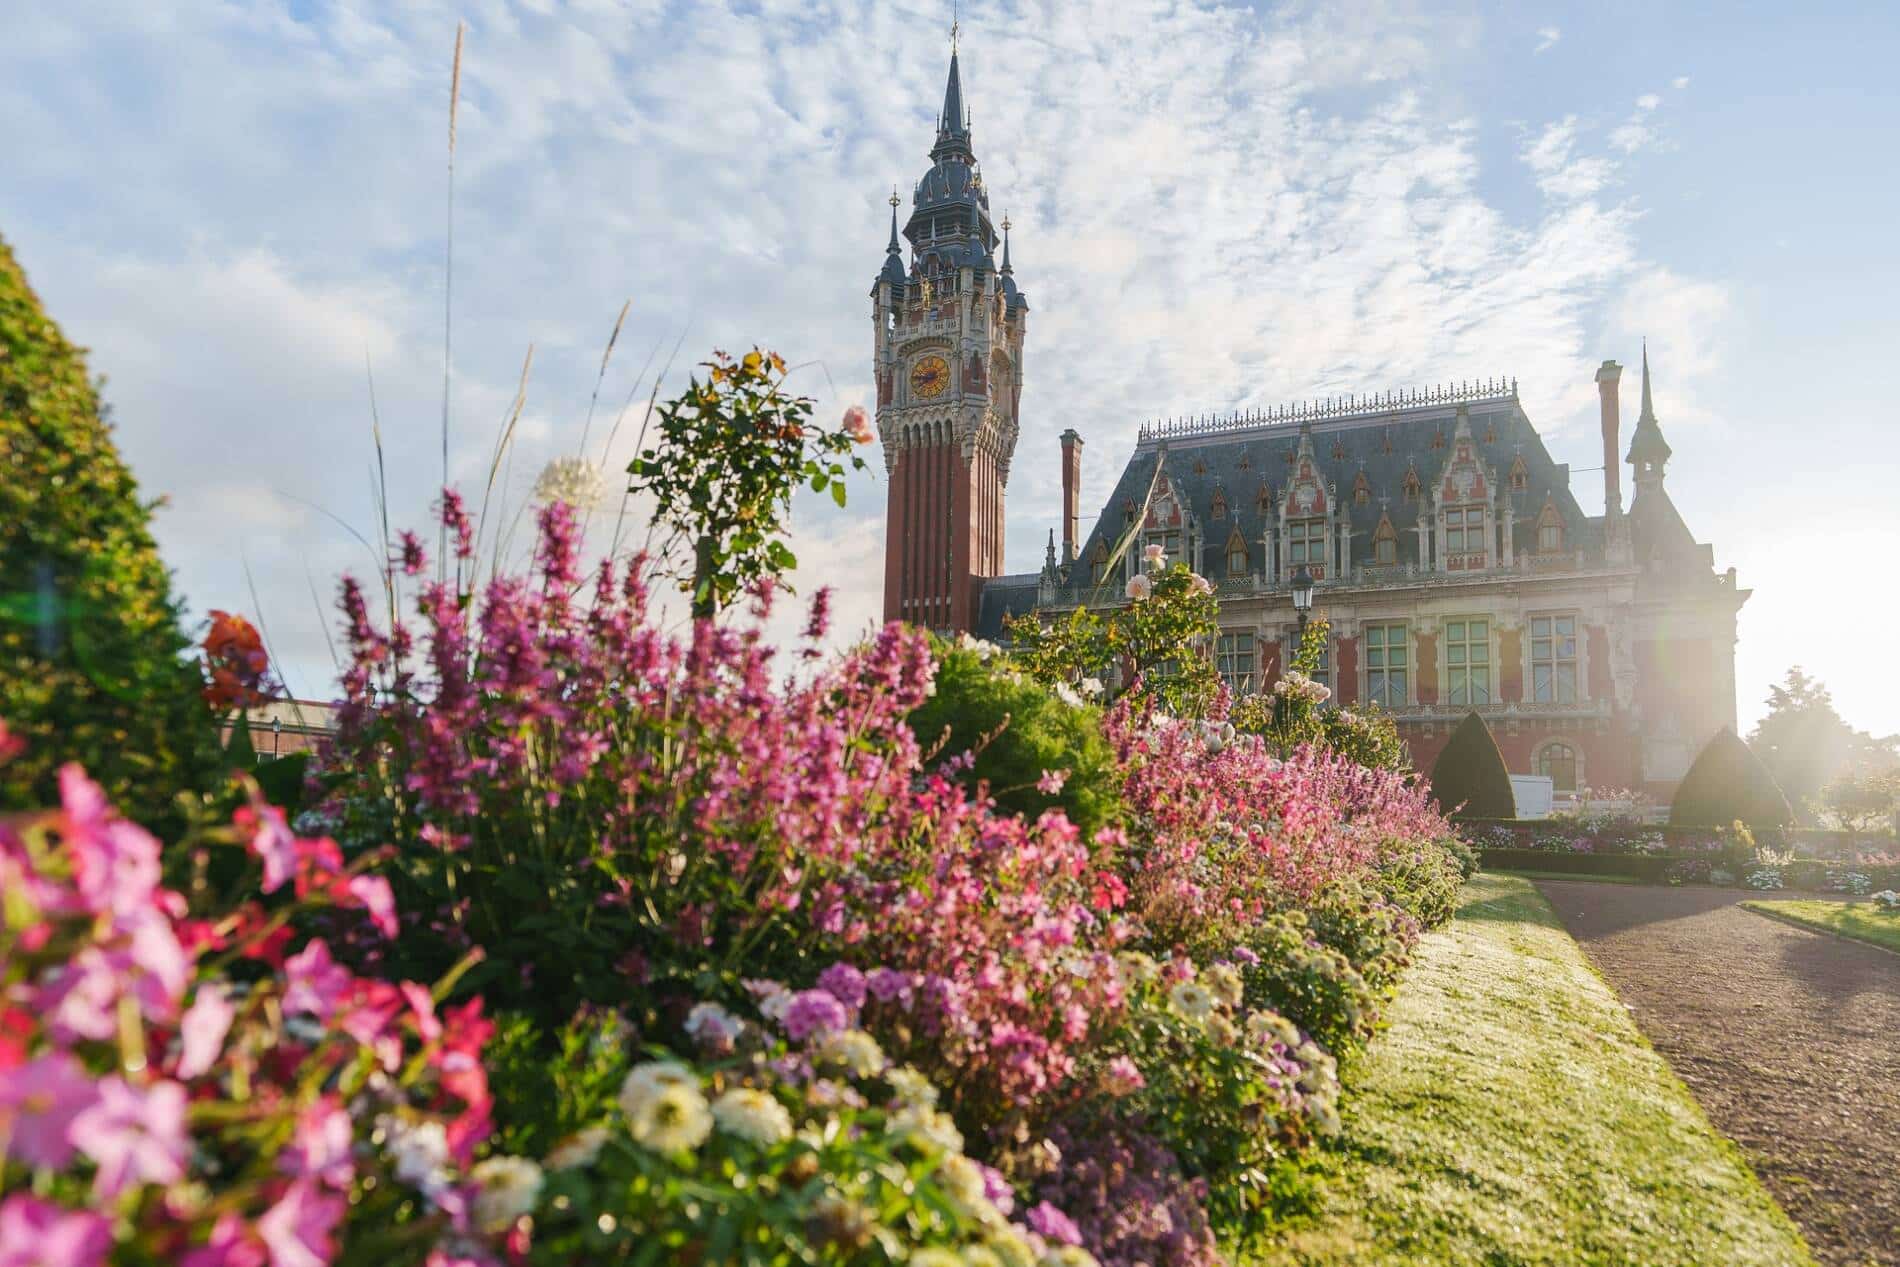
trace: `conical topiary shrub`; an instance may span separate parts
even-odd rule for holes
[[[112,442],[82,355],[47,317],[5,242],[0,240],[0,721],[27,744],[22,754],[0,768],[0,810],[46,804],[55,795],[55,770],[66,761],[81,761],[128,816],[164,825],[177,791],[202,788],[218,766],[216,740],[198,669],[180,658],[187,645],[135,483]]]
[[[1739,820],[1752,828],[1784,827],[1794,822],[1794,815],[1785,795],[1760,759],[1733,730],[1724,728],[1708,742],[1680,783],[1672,800],[1670,819],[1671,826],[1726,827]]]
[[[1514,818],[1516,814],[1515,798],[1507,768],[1492,735],[1482,718],[1473,710],[1457,725],[1435,762],[1430,776],[1433,796],[1442,811],[1465,817],[1488,818]]]

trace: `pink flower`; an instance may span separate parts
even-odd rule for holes
[[[1052,770],[1044,769],[1036,785],[1038,791],[1049,796],[1056,796],[1060,794],[1069,776],[1069,770]]]
[[[102,1215],[88,1211],[76,1211],[21,1193],[0,1201],[0,1267],[97,1267],[102,1264],[112,1239],[110,1221]]]
[[[1027,1211],[1026,1222],[1032,1230],[1047,1239],[1061,1244],[1074,1246],[1082,1244],[1082,1236],[1079,1228],[1069,1217],[1047,1201],[1042,1201]]]
[[[345,1212],[346,1200],[340,1196],[322,1196],[310,1180],[299,1180],[291,1184],[279,1201],[257,1221],[257,1231],[268,1250],[272,1267],[327,1267],[333,1255],[331,1233]]]
[[[61,827],[73,862],[75,886],[89,910],[123,915],[135,912],[147,906],[159,880],[159,843],[140,827],[116,817],[100,786],[88,779],[78,764],[66,764],[58,775],[62,809]]]
[[[1118,1055],[1110,1061],[1106,1070],[1105,1084],[1111,1094],[1117,1096],[1127,1095],[1143,1088],[1146,1084],[1145,1078],[1132,1060],[1125,1055]]]
[[[177,1082],[162,1081],[137,1089],[115,1075],[98,1083],[99,1099],[74,1117],[69,1134],[73,1144],[97,1163],[93,1193],[101,1198],[113,1198],[132,1182],[172,1183],[184,1177],[187,1146],[185,1123],[186,1093]]]
[[[817,983],[820,988],[828,992],[848,1009],[856,1010],[862,1006],[866,997],[867,987],[864,975],[853,965],[841,961],[821,972]]]
[[[295,837],[289,828],[282,809],[255,798],[250,806],[237,812],[238,824],[252,828],[248,848],[262,860],[264,870],[262,886],[264,893],[272,893],[295,876],[298,854]]]
[[[398,933],[395,903],[389,882],[381,876],[357,875],[349,881],[349,892],[368,914],[372,922],[385,938],[394,940]]]
[[[52,1052],[0,1073],[0,1139],[8,1140],[8,1153],[32,1167],[65,1168],[74,1151],[69,1136],[72,1120],[98,1097],[93,1081],[74,1057],[64,1052]]]
[[[354,1177],[352,1155],[353,1125],[349,1115],[335,1097],[325,1097],[303,1111],[298,1117],[290,1146],[280,1157],[280,1167],[294,1177],[315,1179],[341,1190],[346,1190]]]
[[[200,987],[193,1003],[180,1022],[181,1053],[174,1071],[175,1077],[188,1080],[199,1076],[210,1068],[220,1053],[235,1012],[222,985],[209,983]]]
[[[188,1251],[181,1260],[180,1267],[264,1267],[266,1251],[238,1215],[228,1213],[221,1216],[214,1226],[209,1240],[204,1246]]]
[[[857,444],[870,444],[876,437],[864,406],[854,404],[847,409],[843,417],[842,429]]]
[[[348,970],[333,961],[326,943],[321,939],[312,939],[305,949],[285,962],[286,985],[283,1000],[285,1014],[306,1013],[326,1021],[335,1010],[339,1001],[352,984],[352,977]]]
[[[117,1033],[117,1002],[125,984],[117,961],[123,956],[110,956],[95,946],[86,946],[64,965],[56,969],[42,993],[40,1003],[47,1028],[58,1041],[69,1042],[77,1039],[108,1040]]]
[[[812,1035],[846,1028],[849,1022],[845,1007],[827,990],[816,989],[798,992],[792,999],[785,1012],[783,1023],[787,1034],[793,1041],[801,1041]]]
[[[1145,600],[1152,594],[1152,583],[1146,575],[1137,575],[1129,580],[1125,590],[1126,596],[1132,600],[1139,601]]]

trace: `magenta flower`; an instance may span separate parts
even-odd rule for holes
[[[354,980],[348,970],[334,962],[323,939],[312,939],[305,949],[285,962],[286,987],[283,998],[283,1008],[286,1014],[306,1013],[327,1021]]]
[[[340,1196],[322,1196],[310,1180],[299,1180],[292,1183],[279,1201],[257,1221],[257,1231],[269,1251],[271,1267],[328,1267],[333,1255],[331,1233],[346,1211],[346,1199]]]
[[[296,838],[289,828],[282,809],[257,800],[247,812],[252,830],[249,847],[263,862],[263,892],[271,893],[293,878],[296,870],[297,856]]]
[[[810,1036],[846,1028],[850,1021],[844,1005],[828,991],[819,989],[797,992],[786,1009],[783,1021],[787,1035],[794,1041],[802,1041]]]
[[[105,1216],[89,1211],[74,1211],[23,1193],[7,1197],[0,1205],[0,1267],[100,1267],[111,1244],[111,1223]]]
[[[281,1169],[294,1177],[315,1179],[339,1190],[347,1190],[354,1176],[352,1155],[353,1125],[349,1115],[335,1097],[325,1097],[299,1114],[290,1146],[280,1157]]]
[[[69,1133],[72,1143],[96,1162],[95,1196],[111,1199],[132,1182],[172,1183],[184,1177],[187,1146],[185,1123],[186,1093],[177,1082],[162,1081],[137,1089],[115,1075],[98,1083],[98,1100],[74,1117]]]
[[[1118,1096],[1128,1095],[1146,1086],[1145,1078],[1132,1059],[1125,1055],[1118,1055],[1109,1062],[1106,1071],[1105,1083],[1111,1094]]]
[[[1030,1208],[1026,1214],[1026,1221],[1031,1230],[1049,1240],[1065,1245],[1079,1245],[1083,1242],[1080,1229],[1067,1215],[1045,1200]]]
[[[187,1252],[180,1261],[180,1267],[265,1267],[266,1250],[238,1215],[226,1213],[218,1219],[206,1244]]]
[[[1060,794],[1069,776],[1069,770],[1050,770],[1044,769],[1036,785],[1038,791],[1049,796],[1056,796]]]
[[[100,786],[87,778],[79,764],[67,764],[58,772],[62,809],[62,827],[73,862],[75,887],[89,910],[124,915],[144,909],[159,882],[159,847],[157,841],[138,826],[116,817]]]
[[[820,988],[828,992],[848,1009],[854,1011],[863,1006],[866,996],[867,984],[863,973],[850,963],[839,961],[819,975],[817,983]]]
[[[235,1012],[223,985],[208,983],[199,988],[195,1000],[180,1021],[181,1053],[174,1071],[176,1077],[187,1080],[200,1076],[210,1068],[220,1053]]]
[[[357,875],[349,881],[349,892],[368,914],[371,921],[384,937],[393,940],[398,934],[397,914],[392,890],[388,881],[381,876]]]
[[[85,947],[51,976],[39,1000],[47,1028],[56,1039],[65,1043],[81,1039],[105,1041],[117,1033],[117,1003],[125,983],[121,969],[123,956],[111,956],[94,945]]]
[[[65,1168],[74,1151],[69,1136],[72,1120],[98,1098],[94,1082],[75,1058],[66,1052],[50,1052],[11,1069],[0,1070],[0,1139],[7,1139],[7,1152],[30,1167]]]

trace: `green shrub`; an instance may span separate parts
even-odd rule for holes
[[[1392,718],[1373,706],[1363,711],[1344,709],[1322,709],[1320,721],[1322,734],[1321,741],[1328,749],[1367,767],[1404,773],[1411,768],[1409,753]]]
[[[1415,938],[1418,922],[1414,916],[1353,879],[1335,883],[1310,903],[1305,914],[1316,941],[1343,954],[1381,997],[1397,985],[1398,977],[1410,959],[1410,946]]]
[[[1341,952],[1317,941],[1303,911],[1279,912],[1259,924],[1247,937],[1247,947],[1259,960],[1243,969],[1248,1005],[1267,1007],[1285,1016],[1341,1059],[1359,1050],[1375,1031],[1381,997]]]
[[[1482,718],[1473,710],[1457,725],[1433,766],[1431,780],[1434,799],[1445,813],[1476,817],[1507,818],[1515,815],[1515,800],[1507,769],[1493,737]]]
[[[1724,826],[1739,821],[1752,828],[1785,827],[1795,820],[1787,799],[1765,766],[1745,742],[1726,727],[1710,740],[1678,786],[1671,807],[1670,826]]]
[[[1454,838],[1446,842],[1430,842],[1391,853],[1381,861],[1371,880],[1383,898],[1413,916],[1425,928],[1436,928],[1449,921],[1457,908],[1461,889],[1476,865],[1475,853]]]
[[[44,312],[6,243],[0,240],[0,718],[29,745],[0,781],[0,810],[53,802],[55,769],[66,761],[80,761],[126,814],[165,833],[177,821],[172,799],[178,791],[205,788],[218,768],[216,740],[199,670],[181,659],[187,645],[136,484],[112,442],[108,425],[82,356]]]
[[[956,644],[932,640],[939,663],[935,694],[908,716],[910,726],[926,752],[940,744],[940,758],[975,750],[975,762],[957,775],[970,786],[984,780],[1001,809],[1034,819],[1048,809],[1060,809],[1088,836],[1121,816],[1120,775],[1113,753],[1101,733],[1097,710],[1065,701],[1057,692],[1007,668],[1000,654],[987,644],[971,640]],[[1052,795],[1037,789],[1046,771],[1068,771],[1060,792]]]

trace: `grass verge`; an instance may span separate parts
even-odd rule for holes
[[[1632,874],[1614,873],[1595,874],[1546,870],[1513,868],[1487,872],[1487,874],[1518,877],[1533,880],[1578,881],[1592,883],[1606,883],[1636,885],[1647,883],[1642,879]]]
[[[1486,873],[1470,882],[1454,925],[1425,939],[1391,1012],[1391,1026],[1347,1073],[1347,1113],[1342,1134],[1311,1156],[1284,1223],[1244,1260],[1259,1267],[1287,1264],[1618,1264],[1673,1265],[1812,1264],[1801,1236],[1728,1141],[1720,1137],[1528,880]]]
[[[1815,899],[1811,900],[1751,900],[1741,903],[1745,908],[1806,927],[1865,942],[1900,953],[1900,914],[1883,912],[1870,903]]]

